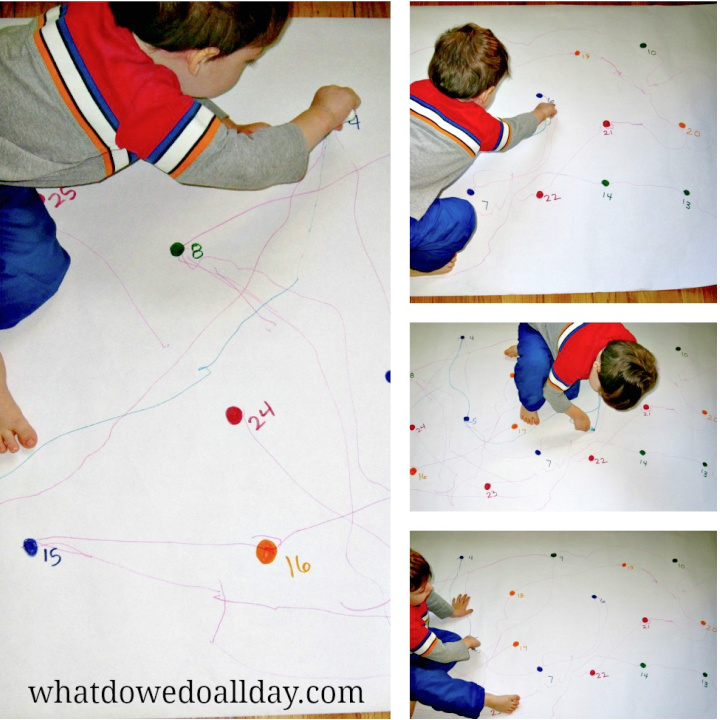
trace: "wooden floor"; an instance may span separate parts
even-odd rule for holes
[[[390,18],[390,2],[298,2],[291,5],[291,16],[298,17],[346,17],[369,18]],[[0,17],[15,17],[28,18],[35,17],[44,13],[51,8],[59,4],[58,2],[0,2]]]
[[[703,287],[678,290],[601,293],[561,294],[532,295],[476,296],[413,297],[410,302],[417,303],[573,303],[717,303],[717,285]]]

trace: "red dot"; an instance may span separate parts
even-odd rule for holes
[[[649,410],[649,405],[645,404],[643,407],[644,410]]]
[[[592,462],[595,459],[593,455],[590,455],[588,458],[588,460]]]
[[[484,488],[486,491],[491,489],[491,485],[490,483],[486,483],[484,486]]]
[[[239,424],[242,420],[243,414],[240,408],[234,406],[230,406],[226,411],[226,417],[229,423],[233,425]]]
[[[512,423],[511,429],[517,429],[518,427],[518,426],[515,422],[513,425]]]
[[[649,621],[647,617],[643,617],[642,620],[643,623],[648,623]]]
[[[542,191],[537,191],[536,196],[537,198],[542,199],[542,198],[544,194]]]
[[[704,621],[701,621],[701,625],[705,626],[707,624],[706,621],[702,620]]]
[[[512,590],[508,593],[512,596],[514,596],[516,591]]]
[[[513,643],[513,647],[517,647],[519,646],[519,642],[518,641],[514,641]]]
[[[626,563],[622,563],[622,567],[627,567],[627,564]]]
[[[410,474],[413,475],[415,475],[417,472],[417,468],[413,467],[410,470]]]
[[[576,52],[575,50],[575,55],[578,56],[580,55],[580,51],[578,49]]]
[[[683,122],[680,122],[679,125],[680,128],[685,128],[686,126],[687,125]]]
[[[606,120],[602,122],[604,128],[605,127],[610,127],[611,124],[610,121]]]
[[[413,431],[415,429],[415,425],[413,424],[410,425],[410,430]]]
[[[706,415],[708,414],[706,410],[704,410],[703,409],[702,414]]]
[[[591,670],[590,673],[591,676],[593,676],[597,673],[596,672],[595,670]]]

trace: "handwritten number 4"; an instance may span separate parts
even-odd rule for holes
[[[252,421],[255,421],[255,431],[259,430],[265,424],[265,420],[261,421],[259,417],[255,416],[249,416],[248,419],[248,424],[253,425]],[[264,418],[269,414],[275,415],[274,411],[267,401],[265,401],[265,410],[259,410],[259,415]]]

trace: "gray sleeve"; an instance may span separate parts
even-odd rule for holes
[[[424,657],[440,663],[446,663],[469,660],[469,650],[465,644],[461,640],[450,642],[443,642],[438,638],[432,650]]]
[[[571,403],[565,395],[564,393],[555,389],[547,382],[546,382],[543,389],[543,393],[544,397],[554,410],[559,413],[565,413],[570,408]]]
[[[307,169],[308,155],[304,137],[299,127],[291,122],[283,125],[261,129],[249,135],[235,132],[224,125],[220,126],[209,145],[191,165],[176,178],[183,184],[242,190],[259,189],[285,183],[297,182],[303,177]]]
[[[437,662],[444,663],[455,662],[461,660],[467,660],[469,657],[469,650],[465,644],[461,640],[450,642],[443,642],[438,638],[432,650],[425,657]],[[454,612],[453,606],[433,591],[426,601],[429,611],[441,618],[446,618],[451,616]]]
[[[501,118],[503,122],[507,123],[511,129],[511,136],[509,142],[503,151],[506,151],[520,143],[521,141],[530,137],[536,132],[538,125],[537,118],[531,111],[511,118]]]
[[[428,610],[438,617],[442,619],[452,616],[454,609],[452,605],[445,600],[433,590],[426,600]]]

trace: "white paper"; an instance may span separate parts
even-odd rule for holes
[[[457,663],[450,675],[481,684],[492,695],[517,694],[522,699],[512,718],[716,718],[717,675],[716,576],[716,533],[670,533],[660,532],[574,533],[478,532],[474,533],[411,533],[411,546],[428,560],[433,572],[433,588],[448,601],[461,594],[470,594],[472,614],[462,618],[440,620],[431,614],[431,626],[479,638],[481,645],[468,661]],[[413,718],[455,717],[418,704]],[[480,717],[489,717],[492,711],[485,707]]]
[[[626,324],[639,343],[656,355],[659,375],[657,386],[635,408],[620,412],[605,405],[585,380],[574,403],[589,415],[593,431],[577,432],[568,416],[554,412],[546,402],[539,411],[540,425],[530,426],[520,419],[520,403],[513,377],[515,360],[504,355],[504,350],[517,343],[517,325],[497,324],[411,324],[410,424],[411,440],[411,505],[413,510],[716,510],[717,440],[716,324]]]
[[[39,434],[38,449],[0,456],[0,645],[3,649],[2,716],[217,716],[386,710],[389,706],[389,475],[388,471],[389,345],[388,235],[389,213],[389,22],[381,20],[292,20],[282,40],[245,73],[236,89],[216,102],[237,122],[286,122],[308,107],[317,88],[330,83],[352,86],[362,98],[358,124],[332,133],[313,153],[303,181],[254,193],[183,187],[142,162],[98,185],[44,194],[73,264],[56,297],[0,338],[12,392]],[[71,689],[71,702],[33,704],[28,686],[55,688],[55,681]],[[170,687],[190,698],[192,681],[193,705],[170,693],[164,702],[140,704],[134,686]],[[115,704],[74,703],[77,687],[97,684]],[[264,538],[276,543],[275,561],[262,564],[255,551]],[[270,688],[300,687],[292,704]],[[234,406],[243,412],[240,424],[229,424],[225,411]],[[187,245],[180,258],[168,252],[174,241]],[[25,539],[38,543],[35,555],[23,549]],[[215,702],[233,691],[237,702]],[[240,680],[245,680],[245,703],[240,702]]]
[[[716,284],[716,5],[674,7],[530,6],[420,7],[411,8],[411,81],[426,78],[435,40],[444,30],[470,22],[490,28],[508,49],[512,76],[501,83],[489,112],[500,118],[531,111],[539,102],[556,102],[558,113],[548,125],[539,125],[538,134],[503,154],[481,153],[470,169],[442,195],[469,199],[477,212],[478,228],[450,274],[411,280],[413,296],[559,293],[672,289]]]

